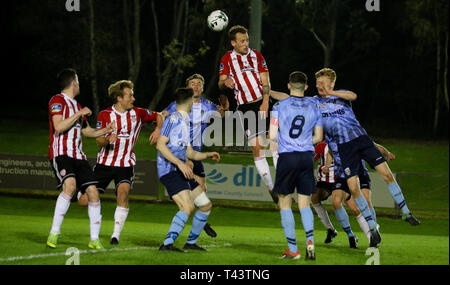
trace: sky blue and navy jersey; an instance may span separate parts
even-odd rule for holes
[[[327,136],[326,141],[330,150],[332,151],[332,153],[334,161],[334,169],[336,177],[346,179],[339,154],[337,144],[331,139]],[[364,160],[361,160],[362,166],[362,170],[364,174],[364,175],[368,175],[368,169],[366,168]]]
[[[161,135],[169,138],[167,146],[172,153],[179,159],[186,162],[186,151],[188,146],[190,142],[189,137],[189,127],[188,118],[184,119],[179,111],[173,113],[167,117],[162,126]],[[169,161],[158,151],[157,155],[157,159],[158,177],[162,177],[172,171],[177,171],[177,166],[173,164]]]
[[[320,96],[315,96],[316,100],[317,100],[319,109],[322,115],[322,118],[324,130],[331,139],[337,143],[340,144],[348,142],[363,135],[367,135],[365,129],[361,126],[353,112],[351,102],[335,96],[331,96],[328,98],[323,98]],[[344,89],[339,91],[345,91]]]
[[[214,115],[217,110],[217,106],[212,102],[202,97],[201,98],[201,102],[193,104],[191,111],[189,115],[190,123],[190,132],[191,144],[194,150],[200,151],[203,144],[203,133],[206,128],[209,121],[210,117]],[[174,100],[165,110],[170,114],[176,111],[177,104]]]
[[[295,152],[303,152],[310,151],[314,152],[314,148],[312,140],[313,132],[315,126],[322,126],[322,122],[321,115],[316,104],[316,100],[310,97],[298,97],[292,96],[275,104],[272,110],[272,117],[274,120],[278,120],[279,127],[278,132],[278,153]]]

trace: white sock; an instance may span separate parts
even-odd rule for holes
[[[322,223],[327,229],[330,229],[334,230],[335,229],[331,222],[331,221],[326,210],[321,203],[317,203],[319,204],[313,204],[313,208],[314,208],[319,218]]]
[[[92,241],[99,239],[99,235],[101,224],[101,218],[102,220],[100,201],[98,202],[89,202],[88,205],[88,213],[90,221],[90,236]]]
[[[114,230],[113,234],[111,238],[115,237],[116,238],[119,240],[120,235],[123,228],[129,212],[129,208],[125,208],[117,206],[115,211],[114,218],[115,219]]]
[[[258,171],[258,172],[262,179],[264,183],[271,191],[274,187],[272,180],[269,166],[266,158],[264,157],[257,157],[255,158],[254,159],[255,165]]]
[[[360,213],[356,218],[360,226],[360,227],[369,240],[370,242],[371,233],[370,228],[367,222],[362,214]]]
[[[68,210],[70,205],[71,197],[66,194],[63,192],[61,192],[57,199],[57,200],[54,213],[53,221],[50,233],[55,233],[59,234],[61,225],[64,219],[64,217]]]

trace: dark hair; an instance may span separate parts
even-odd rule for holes
[[[306,84],[308,79],[306,74],[302,72],[298,71],[293,71],[289,76],[289,83],[293,89],[297,89],[304,90]]]
[[[177,104],[183,104],[194,95],[193,90],[192,88],[177,88],[175,92],[175,100]]]
[[[245,34],[249,32],[248,31],[244,26],[238,25],[236,25],[230,28],[228,34],[230,42],[232,40],[236,40],[236,34],[239,33]]]
[[[67,88],[75,78],[77,74],[76,70],[75,70],[71,68],[68,68],[64,69],[57,74],[57,80],[60,90],[63,90]]]

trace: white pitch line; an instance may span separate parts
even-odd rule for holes
[[[0,258],[0,262],[8,262],[22,260],[29,260],[33,259],[50,257],[59,256],[68,256],[71,254],[66,254],[67,251],[63,252],[60,252],[44,254],[36,254],[25,256],[19,256],[4,258]],[[151,250],[149,249],[155,250],[158,248],[154,247],[133,247],[131,248],[116,248],[100,250],[79,250],[79,254],[91,253],[93,254],[97,253],[101,253],[117,251],[123,251],[144,250]]]
[[[30,260],[39,258],[43,258],[59,256],[69,256],[72,254],[68,254],[66,250],[65,252],[61,252],[42,254],[36,254],[25,256],[19,256],[3,258],[0,258],[0,262],[9,262],[23,260]],[[81,254],[92,253],[92,254],[118,251],[122,251],[145,250],[157,250],[157,247],[132,247],[130,248],[116,248],[100,250],[79,250],[78,253]],[[217,245],[213,244],[204,246],[205,248],[226,247],[230,247],[232,244],[226,243],[223,245]]]

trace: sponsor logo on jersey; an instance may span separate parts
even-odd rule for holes
[[[62,104],[56,103],[57,104],[52,104],[51,108],[51,112],[54,113],[60,112],[62,109]]]

